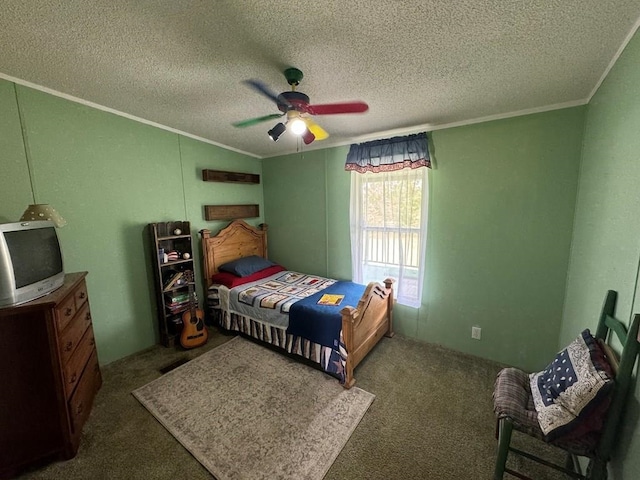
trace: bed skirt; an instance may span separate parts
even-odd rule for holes
[[[345,381],[345,370],[347,354],[341,331],[339,350],[321,345],[299,336],[288,334],[285,329],[265,324],[251,318],[221,309],[216,303],[210,301],[209,312],[214,322],[225,330],[239,332],[265,343],[275,346],[291,354],[300,356],[316,364],[325,372],[339,379],[342,385]]]

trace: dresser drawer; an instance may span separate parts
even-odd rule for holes
[[[89,325],[91,325],[91,316],[88,302],[86,302],[59,337],[60,354],[63,367],[67,362],[77,347],[84,333]]]
[[[97,354],[94,349],[81,377],[78,385],[68,403],[70,417],[72,429],[76,433],[80,432],[90,412],[95,394],[101,386],[101,376],[99,367]]]
[[[69,398],[79,381],[83,371],[88,361],[95,349],[95,341],[92,327],[89,326],[77,347],[64,367],[64,377],[66,398]]]
[[[82,284],[78,286],[76,290],[74,295],[75,299],[75,303],[76,309],[80,309],[83,304],[87,301],[88,297],[88,293],[86,283],[82,281]]]
[[[70,295],[66,299],[57,306],[55,310],[56,314],[58,328],[58,332],[62,332],[74,317],[76,312],[75,301],[75,295]]]

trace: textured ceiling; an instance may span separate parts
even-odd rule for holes
[[[2,0],[0,14],[0,73],[5,78],[42,87],[257,156],[263,157],[340,144],[483,119],[586,102],[639,23],[640,0],[404,0],[295,1],[271,0],[102,0]],[[368,102],[370,110],[362,114],[315,116],[314,120],[330,134],[329,139],[304,146],[288,132],[275,144],[265,134],[276,121],[242,129],[232,127],[232,122],[277,112],[275,104],[240,82],[245,79],[259,78],[276,92],[290,90],[281,72],[290,65],[301,69],[305,76],[298,90],[308,94],[313,104],[360,100]]]

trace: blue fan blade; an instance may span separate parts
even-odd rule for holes
[[[254,79],[246,80],[245,79],[244,83],[250,86],[260,93],[264,95],[273,101],[277,104],[282,104],[289,105],[289,102],[278,94],[274,92],[262,82]]]

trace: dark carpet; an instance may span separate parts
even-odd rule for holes
[[[377,397],[327,474],[324,480],[427,479],[442,480],[491,479],[496,450],[495,423],[492,408],[492,395],[494,379],[501,366],[495,363],[396,335],[382,340],[356,370],[357,385]],[[19,479],[93,479],[212,479],[210,473],[131,395],[132,391],[160,376],[160,370],[197,356],[233,337],[212,329],[209,342],[203,347],[188,352],[157,346],[103,367],[103,385],[84,430],[78,455],[72,460],[54,463],[26,472]],[[537,480],[552,480],[568,478],[558,473],[510,458],[509,464],[522,468]],[[517,436],[519,444],[554,455],[561,464],[564,458],[546,445]]]

